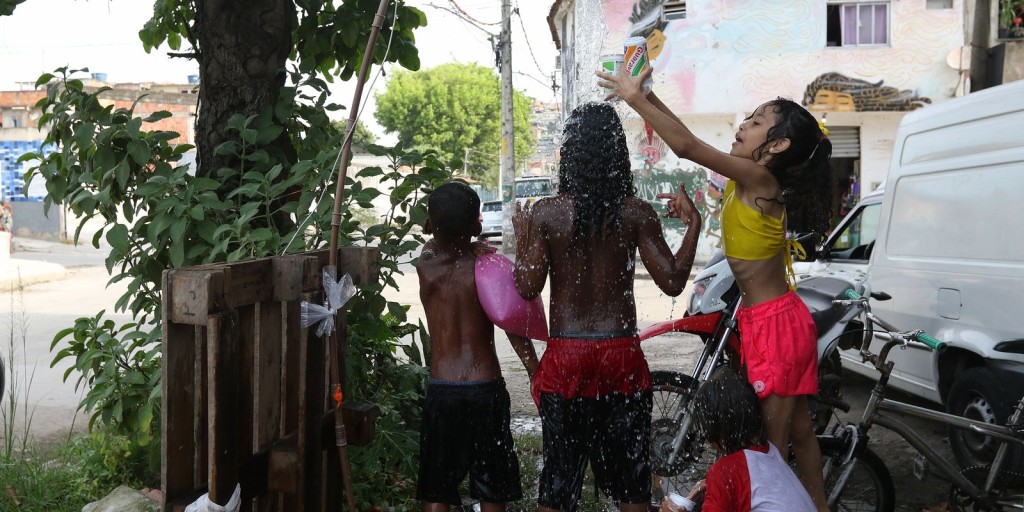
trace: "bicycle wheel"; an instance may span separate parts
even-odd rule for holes
[[[951,512],[995,512],[1019,510],[1024,500],[1024,474],[1004,470],[1000,472],[995,481],[992,492],[984,497],[976,499],[953,485],[950,490],[948,504]],[[965,469],[960,472],[976,485],[983,485],[989,473],[989,467],[978,467]]]
[[[680,454],[672,464],[667,463],[672,449],[672,443],[680,425],[675,419],[676,413],[689,396],[693,382],[692,377],[674,372],[656,371],[651,372],[653,388],[653,402],[650,438],[650,456],[652,471],[652,504],[660,504],[665,495],[671,492],[676,492],[685,496],[698,481],[704,478],[716,457],[715,451],[706,441],[695,425],[691,426],[689,433],[686,437]]]
[[[856,458],[854,469],[847,480],[833,509],[837,511],[866,512],[893,512],[895,504],[895,493],[892,478],[887,468],[880,458],[867,447]],[[830,495],[837,482],[839,475],[839,466],[846,451],[846,440],[833,436],[819,436],[818,440],[822,455],[826,495]]]

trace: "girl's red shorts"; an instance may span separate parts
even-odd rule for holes
[[[780,396],[793,396],[815,394],[818,390],[817,367],[817,330],[809,311],[796,293],[791,291],[777,298],[751,307],[742,307],[737,315],[738,327],[742,341],[741,346],[742,358],[747,370],[747,377],[761,400],[772,394]]]

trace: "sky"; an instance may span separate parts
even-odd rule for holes
[[[166,46],[145,54],[137,33],[152,14],[152,0],[28,0],[17,8],[13,16],[0,16],[0,90],[18,90],[21,82],[34,82],[39,75],[61,66],[87,68],[92,72],[106,73],[109,82],[186,82],[188,75],[198,74],[198,66],[192,61],[168,58]],[[484,30],[497,34],[500,29],[501,0],[407,0],[407,4],[420,8],[427,16],[429,25],[414,31],[423,69],[450,62],[477,63],[494,69],[495,57]],[[516,89],[542,101],[554,101],[556,97],[551,87],[551,79],[557,54],[546,19],[553,0],[511,0],[513,9],[518,7],[520,16],[512,16],[513,82]],[[374,66],[369,74],[363,97],[368,96],[360,119],[386,143],[394,142],[393,136],[387,136],[372,118],[373,94],[385,91],[386,79],[379,78],[370,91],[370,82],[380,69]],[[332,101],[345,105],[352,103],[355,77],[351,81],[332,87]],[[482,24],[478,28],[452,13],[459,8]],[[343,119],[348,117],[347,110],[336,114]],[[386,72],[398,64],[385,66]]]

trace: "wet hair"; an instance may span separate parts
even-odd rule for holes
[[[766,432],[759,400],[752,386],[735,372],[726,366],[717,370],[698,390],[695,396],[695,419],[709,441],[717,443],[727,455],[755,445],[763,445],[766,441]]]
[[[471,234],[474,224],[479,219],[480,199],[476,192],[463,182],[449,182],[439,187],[430,193],[428,200],[428,215],[435,231],[443,235],[452,236]]]
[[[559,169],[559,192],[569,196],[574,206],[573,227],[573,237],[585,242],[594,232],[599,240],[607,229],[617,229],[620,223],[622,207],[624,198],[637,195],[633,184],[626,139],[620,119],[611,105],[604,102],[590,102],[579,106],[573,110],[564,124]]]
[[[822,235],[826,234],[832,226],[832,199],[830,158],[832,150],[831,141],[825,136],[813,115],[802,106],[788,99],[781,97],[767,103],[765,109],[774,112],[775,125],[768,129],[766,141],[753,152],[753,159],[758,162],[772,143],[782,139],[789,139],[790,145],[786,150],[772,155],[766,166],[779,183],[783,203],[786,209],[789,229],[797,231],[813,231]]]

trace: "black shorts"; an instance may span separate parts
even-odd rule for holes
[[[648,504],[651,498],[651,472],[649,458],[649,436],[653,394],[647,390],[628,395],[615,393],[595,398],[582,398],[566,399],[555,393],[540,393],[540,409],[543,428],[543,449],[544,463],[540,479],[538,504],[545,507],[563,510],[575,510],[580,496],[586,466],[589,458],[597,485],[612,500],[629,504]]]
[[[421,435],[420,462],[417,499],[432,503],[460,505],[459,485],[469,473],[470,498],[490,503],[504,503],[521,499],[522,495],[519,466],[510,429],[510,399],[503,379],[483,382],[455,382],[430,380],[423,407]]]

